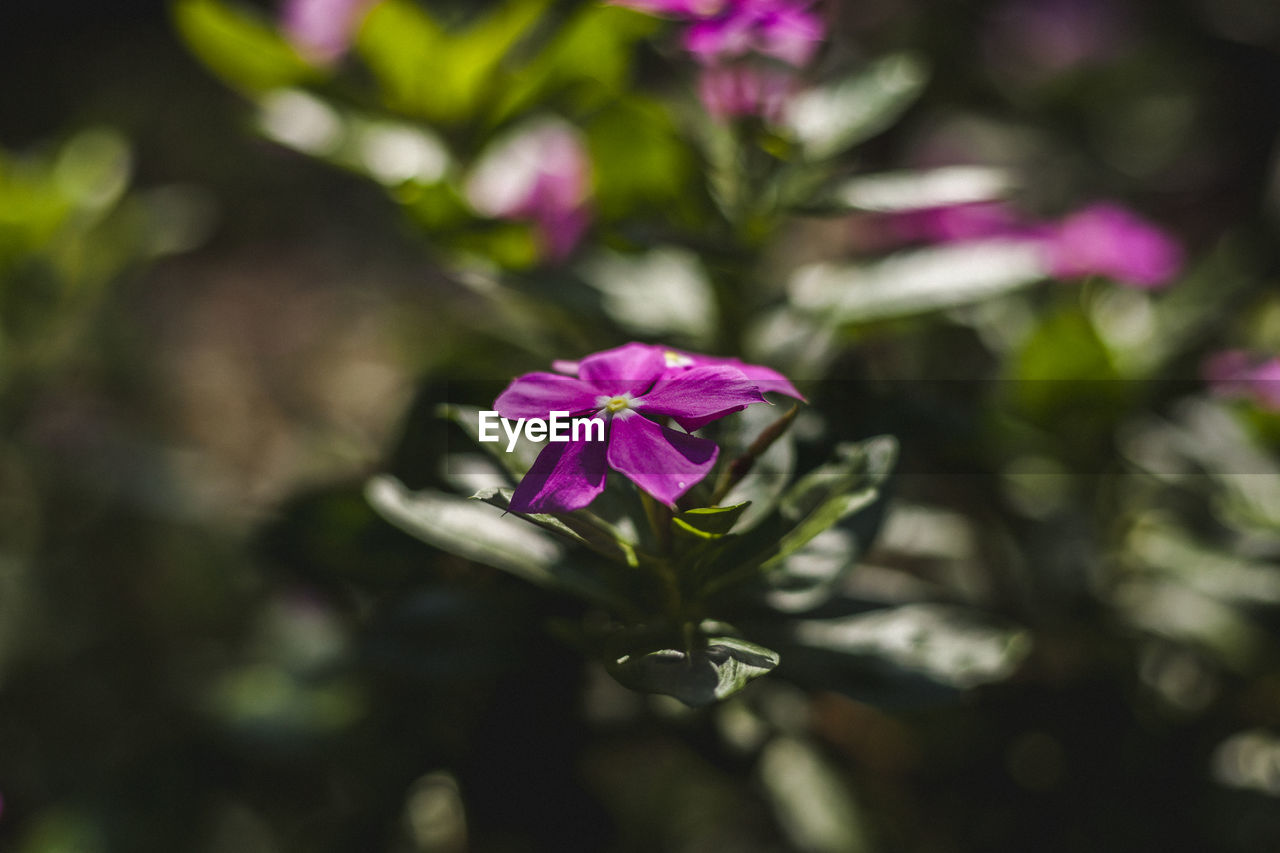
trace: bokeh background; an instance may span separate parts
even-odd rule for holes
[[[945,656],[982,652],[982,627],[958,628],[928,652],[907,651],[835,673],[820,659],[792,661],[730,705],[697,711],[623,690],[555,633],[556,620],[581,616],[579,605],[415,541],[379,519],[362,497],[367,476],[390,470],[415,487],[433,482],[445,428],[431,414],[461,379],[500,380],[546,360],[442,261],[429,232],[376,182],[264,139],[252,104],[193,57],[164,2],[4,0],[0,19],[0,848],[21,853],[125,851],[1014,851],[1275,850],[1280,844],[1280,548],[1280,422],[1265,398],[1222,402],[1203,379],[1202,361],[1225,348],[1280,354],[1277,217],[1280,212],[1280,7],[1267,0],[909,2],[846,0],[825,5],[834,43],[850,63],[907,50],[930,68],[919,98],[857,151],[859,173],[973,163],[1015,170],[1023,209],[1052,218],[1095,198],[1117,199],[1159,223],[1184,246],[1187,273],[1156,302],[1143,292],[1095,283],[1061,284],[951,314],[859,325],[801,376],[834,439],[895,432],[904,446],[893,511],[858,576],[862,594],[902,603],[956,602],[1017,626],[1030,652],[980,685]],[[777,240],[781,261],[883,251],[883,233],[856,217],[797,217]],[[687,86],[670,51],[639,45],[632,84],[669,92]],[[462,19],[491,4],[438,3],[426,5]],[[571,355],[625,341],[589,332]],[[812,438],[805,459],[832,441]]]

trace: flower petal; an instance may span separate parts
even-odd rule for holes
[[[738,368],[726,365],[704,365],[664,376],[640,401],[643,413],[647,415],[661,414],[670,416],[685,429],[695,429],[718,418],[764,400],[759,388]]]
[[[611,423],[607,458],[609,466],[625,475],[643,490],[666,505],[674,507],[674,502],[708,474],[720,451],[714,442],[662,427],[643,417],[613,418]]]
[[[592,384],[600,394],[619,395],[623,393],[639,395],[648,390],[664,371],[665,363],[661,348],[635,342],[588,356],[579,363],[578,376]]]
[[[542,451],[513,494],[509,507],[512,512],[533,513],[567,512],[586,507],[605,489],[607,475],[606,460],[606,442],[596,441],[550,442]]]
[[[599,395],[597,391],[577,378],[563,375],[538,372],[523,375],[515,379],[495,400],[494,407],[503,418],[547,418],[551,411],[567,411],[571,413],[579,413],[596,409],[595,400]]]

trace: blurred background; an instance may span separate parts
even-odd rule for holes
[[[485,285],[465,280],[434,237],[431,205],[365,172],[304,154],[310,142],[264,123],[260,102],[222,81],[183,13],[163,2],[4,0],[0,23],[0,849],[22,853],[146,851],[1075,851],[1280,850],[1280,400],[1264,377],[1233,398],[1215,392],[1202,365],[1217,353],[1247,349],[1258,364],[1279,354],[1280,7],[1270,0],[1001,0],[945,3],[851,0],[823,4],[835,66],[906,54],[929,70],[912,102],[860,145],[849,175],[979,165],[1019,175],[1016,207],[1034,221],[1058,220],[1095,199],[1114,199],[1159,224],[1182,248],[1185,272],[1162,294],[1088,281],[836,324],[818,356],[781,332],[715,337],[716,321],[628,328],[626,296],[594,297],[603,326],[539,338],[498,313]],[[415,541],[378,519],[361,492],[369,475],[391,470],[413,487],[434,483],[446,429],[431,413],[466,379],[493,381],[670,328],[696,348],[726,352],[765,339],[814,401],[799,455],[815,463],[834,440],[897,433],[904,451],[890,516],[852,582],[860,595],[897,606],[853,664],[799,656],[728,704],[698,711],[623,690],[556,633],[557,620],[582,618],[581,606]],[[764,269],[896,251],[905,240],[871,215],[807,213],[779,224]],[[634,194],[659,207],[698,169],[672,157],[597,164],[603,244],[620,251],[656,233],[611,211],[609,171],[657,175]],[[668,40],[637,16],[617,49],[635,52],[626,86],[693,99]],[[827,311],[826,294],[796,286],[773,300]],[[422,2],[452,21],[498,5]],[[270,24],[279,7],[245,2],[238,7]],[[331,97],[357,104],[358,72]],[[532,301],[557,273],[530,271]],[[552,22],[583,4],[559,3],[542,12]],[[671,217],[699,222],[701,198]],[[959,625],[944,606],[984,615]]]

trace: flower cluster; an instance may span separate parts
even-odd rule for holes
[[[1099,203],[1081,209],[1056,222],[1038,222],[1025,217],[1007,205],[995,202],[982,202],[941,207],[895,215],[889,226],[895,238],[942,243],[995,238],[1027,241],[1039,247],[1048,273],[1056,278],[1070,279],[1099,274],[1131,286],[1151,289],[1167,285],[1181,270],[1184,255],[1178,242],[1156,226],[1123,207],[1110,203]]]
[[[825,22],[812,11],[813,0],[611,0],[615,4],[643,12],[675,18],[687,22],[682,45],[702,66],[698,87],[700,97],[710,113],[718,119],[755,114],[776,121],[787,98],[796,88],[796,70],[810,63],[826,34]]]
[[[532,373],[517,377],[495,401],[494,408],[503,418],[548,418],[553,411],[605,420],[605,440],[549,443],[515,491],[509,507],[516,512],[559,512],[584,508],[604,490],[608,469],[619,471],[656,500],[670,506],[710,472],[720,451],[713,441],[690,434],[709,423],[764,400],[763,392],[774,391],[803,400],[800,394],[784,376],[768,368],[731,359],[697,355],[646,344],[632,343],[572,362],[555,362],[556,373]],[[679,431],[664,424],[667,420],[680,427]]]

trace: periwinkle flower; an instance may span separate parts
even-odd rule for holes
[[[465,187],[466,200],[480,213],[490,218],[532,221],[536,227],[544,255],[554,261],[565,259],[578,244],[591,220],[589,203],[591,176],[591,166],[585,143],[576,129],[560,119],[545,118],[523,126],[491,145],[474,169]]]
[[[379,0],[286,0],[281,13],[281,27],[289,40],[300,53],[313,62],[324,64],[335,62],[346,53],[364,17]]]
[[[533,373],[516,378],[496,400],[494,407],[503,418],[548,418],[552,411],[570,412],[570,416],[605,420],[605,440],[549,442],[513,494],[509,509],[518,512],[560,512],[584,508],[605,489],[608,468],[620,472],[656,500],[670,506],[710,472],[720,452],[715,442],[688,434],[714,420],[764,400],[758,385],[739,368],[730,364],[670,365],[661,348],[634,343],[588,356],[576,364],[576,375]],[[669,419],[685,431],[674,430],[650,418]]]
[[[794,66],[803,66],[811,60],[825,35],[824,22],[806,8],[810,4],[784,0],[742,0],[737,3],[729,3],[726,11],[717,16],[704,18],[691,25],[684,35],[684,47],[700,61],[709,64],[753,53],[771,57]]]
[[[703,64],[714,64],[753,53],[771,57],[794,66],[803,66],[809,62],[827,33],[824,21],[810,10],[811,0],[666,0],[611,0],[615,4],[651,14],[668,16],[689,21],[690,25],[684,34],[684,47]]]
[[[1246,397],[1253,399],[1261,407],[1274,411],[1280,411],[1280,357],[1260,359],[1242,350],[1227,350],[1215,354],[1206,361],[1201,372],[1215,392],[1223,396]]]
[[[1069,216],[1057,225],[1044,245],[1051,274],[1061,279],[1100,274],[1140,288],[1158,288],[1170,282],[1182,268],[1183,256],[1180,245],[1158,228],[1118,205],[1102,203],[1086,208]]]
[[[1035,221],[1002,202],[974,202],[913,211],[895,215],[887,221],[887,229],[894,238],[935,243],[965,242],[993,238],[1034,243],[1040,250],[1046,274],[1062,280],[1098,275],[1135,287],[1153,289],[1167,285],[1181,270],[1184,254],[1178,242],[1158,227],[1119,205],[1103,202],[1083,208],[1056,222]]]

